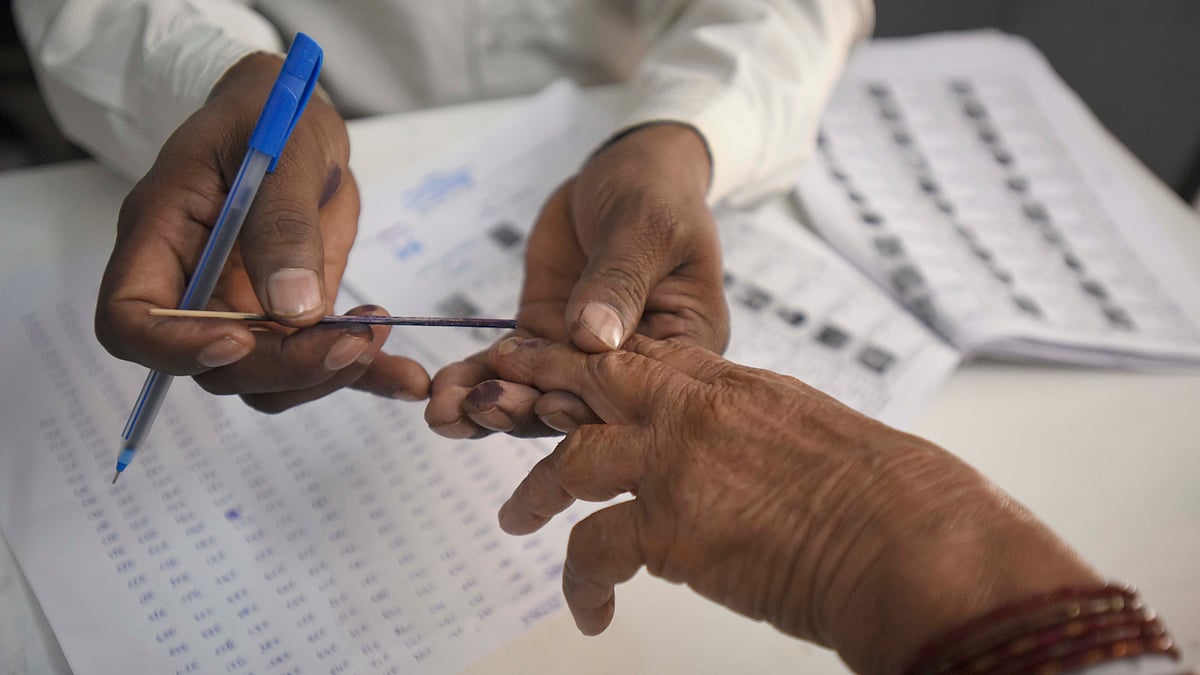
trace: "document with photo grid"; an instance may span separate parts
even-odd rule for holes
[[[801,227],[781,209],[765,208],[753,213],[729,212],[717,216],[725,260],[725,283],[731,318],[731,339],[726,356],[736,362],[792,375],[861,411],[898,426],[909,420],[940,388],[961,360],[958,353],[811,233]]]
[[[798,180],[797,197],[810,222],[832,245],[889,290],[914,313],[964,351],[1011,357],[1133,367],[1200,362],[1200,278],[1173,258],[1139,196],[1113,175],[1113,152],[1100,152],[1115,143],[1036,51],[1024,41],[992,32],[877,41],[857,54],[825,113],[816,156]]]

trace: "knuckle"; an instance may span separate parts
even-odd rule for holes
[[[697,347],[678,337],[670,337],[660,340],[639,336],[639,348],[643,349],[649,358],[657,360],[664,360],[679,356],[686,356],[688,351]]]
[[[234,379],[218,376],[212,370],[206,373],[193,376],[193,379],[200,388],[211,395],[220,396],[226,396],[240,393],[234,383]]]
[[[539,368],[536,364],[519,359],[514,359],[507,364],[504,373],[505,379],[513,382],[530,386],[536,381]]]
[[[144,203],[146,199],[147,190],[145,186],[146,178],[137,183],[123,199],[118,212],[118,231],[126,231],[140,216],[144,209]]]
[[[699,403],[701,409],[695,417],[709,421],[709,426],[718,429],[737,429],[745,424],[748,405],[752,401],[743,396],[716,395],[718,396],[705,396]]]
[[[595,278],[597,285],[605,289],[614,296],[618,303],[635,310],[641,310],[650,291],[650,275],[653,263],[648,252],[637,259],[610,260],[607,265],[597,271]]]
[[[581,466],[577,459],[578,455],[575,444],[563,442],[551,456],[551,461],[548,467],[560,486],[571,494],[575,494],[575,489],[585,484],[588,479],[587,473],[581,470]]]
[[[636,364],[637,355],[631,352],[621,351],[612,351],[589,355],[585,361],[588,378],[596,381],[607,381],[621,377],[630,372]]]
[[[659,251],[671,250],[684,234],[684,220],[680,212],[680,208],[672,201],[660,198],[649,198],[642,206],[642,216],[639,220],[645,225],[636,232],[646,245],[655,247]]]
[[[449,364],[436,372],[431,382],[431,387],[436,393],[452,387],[472,386],[478,379],[472,373],[471,365],[462,361]]]
[[[575,582],[586,582],[588,578],[585,571],[602,568],[606,565],[605,552],[607,547],[593,545],[596,535],[593,525],[586,519],[572,526],[567,545],[567,551],[564,566],[564,573],[570,576]]]
[[[244,235],[251,246],[274,246],[289,247],[306,245],[314,241],[318,232],[307,211],[303,206],[290,199],[277,199],[272,201],[270,208],[271,217],[265,222],[254,228],[248,228]]]
[[[124,360],[128,360],[128,342],[117,327],[107,301],[98,303],[94,319],[94,331],[98,341],[104,349],[114,357]]]

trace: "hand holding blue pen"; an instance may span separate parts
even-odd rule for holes
[[[351,385],[391,396],[422,398],[428,388],[428,376],[418,364],[403,358],[379,354],[387,329],[314,325],[331,307],[356,227],[359,195],[347,165],[349,147],[344,122],[330,104],[315,97],[304,112],[320,66],[321,50],[309,37],[298,35],[281,68],[277,56],[249,55],[232,67],[213,88],[208,100],[165,144],[154,166],[131,192],[122,207],[117,240],[102,283],[96,317],[97,337],[112,354],[153,368],[123,431],[118,476],[144,439],[173,375],[191,375],[208,391],[220,394],[238,393],[254,408],[271,411],[284,409]],[[236,322],[156,319],[145,314],[150,307],[206,308],[264,311],[290,329],[255,334]],[[384,313],[378,308],[363,307],[350,313]]]

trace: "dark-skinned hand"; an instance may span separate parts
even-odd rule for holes
[[[615,350],[635,332],[657,338],[676,338],[720,353],[728,341],[728,312],[723,291],[720,241],[705,197],[711,166],[702,137],[690,127],[669,123],[640,127],[609,143],[548,199],[532,228],[526,254],[524,284],[517,317],[521,335],[568,341],[587,353]],[[525,437],[560,433],[597,418],[580,399],[566,392],[548,391],[498,378],[483,352],[443,368],[434,378],[425,418],[435,432],[453,438],[471,438],[498,431]]]
[[[835,649],[851,668],[862,673],[897,673],[926,641],[991,609],[1063,586],[1096,584],[1103,580],[1031,514],[962,461],[928,441],[898,431],[862,415],[793,378],[737,365],[703,349],[674,340],[658,341],[634,335],[622,350],[591,354],[542,339],[507,339],[492,347],[488,362],[501,378],[545,391],[565,391],[578,397],[606,423],[580,425],[528,474],[499,512],[500,527],[511,534],[531,534],[576,500],[605,501],[628,492],[636,497],[597,511],[572,528],[563,571],[563,594],[580,630],[589,635],[604,631],[614,615],[614,585],[629,579],[644,565],[651,574],[689,586],[703,596],[791,635]]]
[[[282,324],[262,331],[236,321],[150,317],[148,308],[177,306],[247,149],[247,141],[282,62],[277,56],[255,53],[236,63],[213,89],[207,102],[183,123],[163,147],[151,169],[125,199],[119,215],[117,239],[100,287],[94,326],[99,339],[113,355],[174,375],[191,375],[208,392],[240,395],[251,407],[273,413],[317,398],[348,385],[386,396],[415,400],[426,397],[430,378],[416,362],[379,352],[389,332],[384,328],[314,325],[323,314],[332,313],[340,280],[357,230],[360,195],[348,166],[349,142],[343,118],[323,97],[314,95],[290,138],[275,171],[264,180],[209,305],[213,309],[265,312]],[[387,313],[377,307],[357,307],[351,313]]]

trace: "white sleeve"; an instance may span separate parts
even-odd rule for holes
[[[146,172],[164,141],[205,100],[211,88],[229,66],[252,51],[280,51],[280,38],[267,21],[243,4],[229,0],[15,0],[14,13],[43,94],[58,125],[69,138],[124,175],[135,179]]]
[[[690,2],[659,3],[662,26],[649,53],[633,77],[635,109],[620,127],[624,129],[646,122],[668,120],[690,124],[704,136],[713,159],[713,175],[709,198],[712,204],[727,198],[742,203],[787,186],[797,165],[812,149],[820,114],[853,46],[873,29],[874,6],[871,0],[694,0]]]

